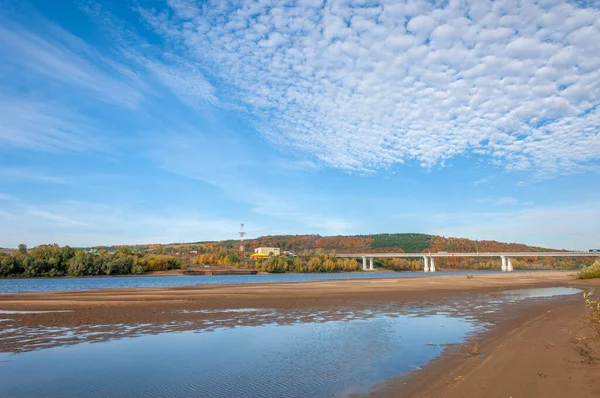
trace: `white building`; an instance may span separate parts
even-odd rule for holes
[[[255,254],[279,256],[281,252],[280,248],[270,247],[259,247],[254,250]]]

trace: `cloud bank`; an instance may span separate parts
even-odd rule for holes
[[[439,165],[456,156],[480,156],[503,169],[558,174],[597,169],[600,156],[600,9],[591,4],[556,1],[411,1],[357,2],[312,0],[227,3],[220,1],[169,0],[164,8],[139,10],[142,16],[169,45],[180,50],[203,73],[222,82],[221,101],[241,104],[255,118],[261,132],[275,143],[307,152],[322,164],[351,171],[370,171],[389,168],[399,163],[416,162],[427,168]]]

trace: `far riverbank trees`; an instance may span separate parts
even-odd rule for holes
[[[129,274],[141,274],[148,271],[160,271],[180,268],[181,263],[179,259],[168,255],[146,254],[132,251],[125,247],[120,248],[117,252],[111,253],[102,250],[97,253],[88,253],[81,249],[75,249],[68,246],[62,247],[55,245],[40,245],[28,251],[21,248],[15,253],[0,253],[0,277],[37,277],[70,276],[124,275]]]

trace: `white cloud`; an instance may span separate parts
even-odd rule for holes
[[[200,214],[190,210],[164,210],[161,214],[140,212],[130,207],[118,207],[108,204],[73,201],[63,201],[46,203],[42,205],[34,205],[14,197],[8,197],[6,201],[0,203],[0,219],[3,227],[0,231],[0,246],[15,247],[22,242],[30,246],[53,242],[63,245],[80,246],[149,243],[169,243],[173,242],[231,238],[239,228],[239,222]]]
[[[101,51],[30,10],[27,25],[16,23],[22,16],[9,19],[9,14],[0,18],[0,87],[2,91],[0,98],[0,145],[37,150],[83,150],[105,146],[101,139],[102,129],[110,131],[98,120],[91,120],[87,115],[108,110],[112,115],[116,110],[126,112],[129,123],[137,117],[130,111],[135,109],[141,116],[150,111],[148,105],[156,106],[162,100],[173,101],[172,95],[180,102],[198,110],[209,104],[219,104],[214,87],[198,70],[195,63],[146,42],[129,30],[122,27],[113,17],[98,7],[90,7],[89,13],[104,24],[104,31],[113,44]],[[111,140],[109,145],[114,146],[116,141]]]
[[[510,170],[530,170],[551,175],[594,169],[600,157],[600,46],[600,10],[562,1],[552,2],[442,2],[443,6],[424,0],[398,4],[390,2],[353,7],[345,2],[327,2],[321,9],[295,2],[244,3],[231,6],[216,0],[198,7],[195,1],[169,1],[169,10],[141,10],[142,15],[168,41],[185,50],[190,59],[223,83],[229,101],[238,100],[257,118],[264,135],[277,144],[300,148],[324,164],[348,170],[375,170],[414,160],[428,168],[456,156],[471,152],[491,157],[493,163]]]
[[[279,225],[284,220],[288,227],[287,232],[298,230],[324,234],[338,234],[349,229],[353,224],[329,215],[319,210],[318,206],[312,205],[316,200],[314,193],[300,193],[294,183],[282,177],[280,168],[309,170],[317,167],[314,163],[304,160],[292,161],[273,158],[250,147],[246,141],[226,129],[221,130],[220,135],[198,132],[194,127],[181,123],[176,134],[169,131],[169,141],[162,140],[165,132],[147,135],[144,140],[150,149],[149,156],[164,170],[187,178],[199,180],[218,188],[228,199],[248,206],[249,212],[259,215],[263,225],[274,221]]]
[[[27,213],[32,216],[52,221],[59,227],[70,226],[86,227],[91,225],[85,223],[59,214],[55,214],[50,212],[38,209],[32,206],[26,206]]]
[[[514,205],[519,203],[519,200],[515,199],[517,198],[509,197],[501,197],[503,198],[499,198],[492,202],[495,205]]]
[[[97,140],[99,132],[93,126],[93,122],[86,118],[81,116],[62,106],[57,106],[37,101],[20,100],[15,98],[9,99],[0,97],[0,145],[6,147],[22,147],[30,149],[50,151],[65,150],[83,150],[100,146]]]
[[[489,198],[484,198],[478,199],[478,202],[481,203],[489,204],[494,206],[511,205],[515,205],[520,203],[521,202],[517,199],[513,197],[503,197],[493,198],[487,197]]]
[[[38,18],[33,19],[39,27],[46,28],[43,36],[34,33],[2,18],[0,26],[0,56],[4,65],[11,73],[4,72],[4,77],[0,79],[5,84],[14,83],[14,79],[21,79],[29,84],[41,85],[51,83],[67,84],[76,88],[87,90],[97,98],[104,101],[129,108],[135,108],[141,99],[142,93],[121,72],[117,65],[114,66],[81,40],[53,24]],[[9,78],[13,81],[4,80]]]
[[[31,169],[23,168],[0,168],[0,180],[19,181],[32,181],[44,183],[57,184],[72,184],[72,181],[66,178],[60,176],[48,175]]]

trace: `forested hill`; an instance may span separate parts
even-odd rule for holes
[[[245,245],[248,251],[258,247],[278,247],[283,250],[301,254],[306,251],[312,251],[316,249],[321,249],[325,251],[330,251],[334,250],[339,253],[368,252],[422,252],[426,251],[435,252],[443,251],[454,252],[489,252],[512,251],[519,252],[552,250],[544,248],[515,243],[505,243],[494,241],[479,241],[462,238],[449,238],[432,235],[416,233],[397,233],[393,234],[385,234],[342,236],[296,235],[287,235],[267,236],[246,240]],[[239,241],[230,240],[217,243],[220,247],[237,248]]]
[[[138,274],[151,271],[164,271],[176,268],[186,269],[209,266],[254,268],[267,272],[318,272],[359,271],[360,266],[355,259],[335,259],[332,253],[433,252],[500,252],[504,251],[525,252],[545,251],[550,250],[516,243],[502,243],[494,241],[478,241],[461,238],[451,238],[415,233],[342,236],[298,235],[265,236],[244,241],[246,249],[244,259],[239,256],[239,241],[199,242],[169,244],[165,245],[155,244],[84,248],[61,247],[55,244],[42,245],[29,249],[24,244],[13,250],[0,250],[0,277],[75,276],[95,275]],[[514,259],[513,264],[517,269],[572,269],[591,264],[592,258],[581,259],[573,258],[534,258]],[[500,258],[437,258],[436,265],[441,269],[461,268],[484,269],[499,269]],[[378,258],[375,267],[399,271],[408,270],[416,271],[422,269],[423,261],[419,259]],[[284,252],[282,256],[256,261],[250,260],[249,256],[256,247],[279,247]]]

